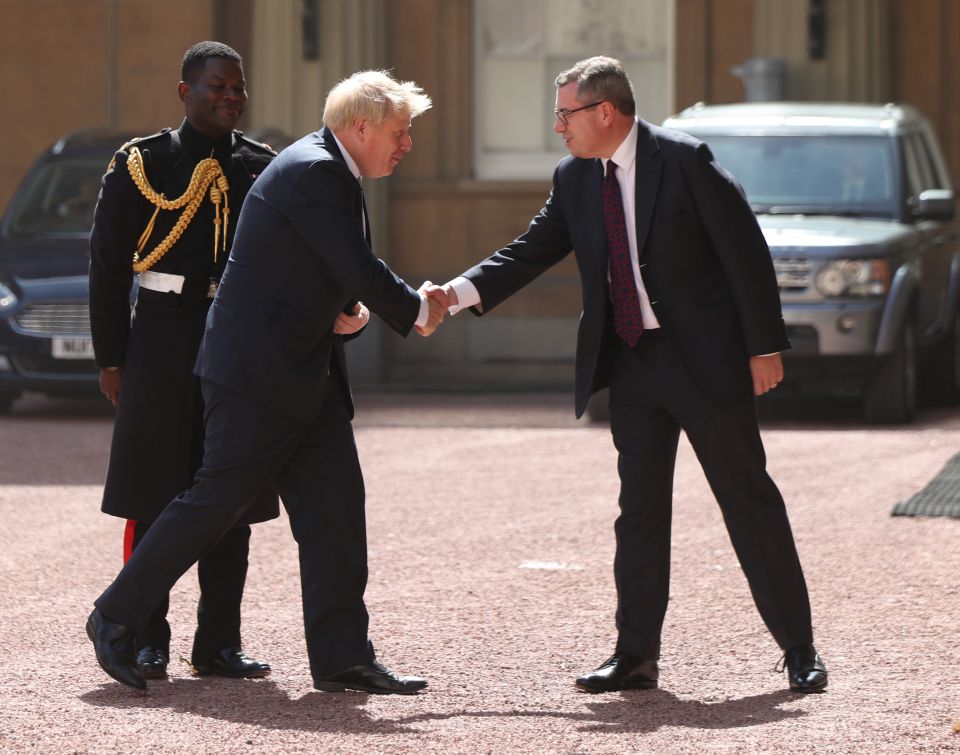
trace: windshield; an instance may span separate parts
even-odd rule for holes
[[[47,163],[27,179],[29,183],[19,195],[8,219],[7,232],[12,236],[22,237],[44,234],[65,234],[88,233],[92,225],[93,211],[97,200],[101,178],[106,168],[105,160],[99,158],[56,159]]]
[[[805,136],[703,135],[717,160],[741,182],[755,211],[759,213],[780,213],[835,214],[890,218],[896,215],[896,188],[894,182],[892,142],[885,137],[845,136]]]

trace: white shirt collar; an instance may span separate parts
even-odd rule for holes
[[[330,132],[333,136],[337,145],[339,148],[351,173],[360,181],[361,175],[357,165],[343,144],[332,130]]]
[[[633,125],[627,136],[610,158],[601,158],[605,174],[609,160],[613,160],[618,167],[626,173],[632,169],[636,158],[636,152],[638,137],[638,122],[635,117]]]

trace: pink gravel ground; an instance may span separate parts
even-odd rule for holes
[[[98,402],[49,402],[28,396],[0,424],[0,628],[0,752],[290,753],[295,752],[549,753],[733,752],[898,753],[960,751],[960,672],[960,520],[890,518],[892,505],[920,489],[960,448],[960,414],[928,412],[911,428],[867,428],[851,418],[793,408],[763,423],[770,469],[785,494],[811,592],[818,646],[832,674],[825,695],[795,696],[772,670],[780,655],[756,614],[712,497],[689,446],[682,442],[677,471],[671,604],[664,632],[660,690],[596,696],[575,692],[571,680],[604,659],[613,646],[612,524],[616,514],[615,456],[606,428],[573,421],[569,395],[432,396],[399,394],[359,396],[356,432],[368,488],[371,632],[383,661],[402,671],[427,675],[431,688],[419,697],[402,698],[313,692],[302,634],[296,551],[285,519],[255,527],[245,605],[244,644],[252,655],[272,662],[274,675],[266,680],[195,679],[175,660],[169,681],[152,682],[146,695],[121,687],[99,671],[82,627],[93,600],[119,568],[122,523],[97,511],[112,419]],[[188,655],[197,582],[191,571],[172,593],[173,656]]]

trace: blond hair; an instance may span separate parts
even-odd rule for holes
[[[359,119],[366,118],[374,124],[379,124],[393,115],[407,113],[411,119],[423,113],[432,106],[432,101],[415,82],[398,82],[385,70],[366,70],[354,74],[338,83],[329,93],[326,99],[323,116],[325,125],[335,131],[346,128]]]

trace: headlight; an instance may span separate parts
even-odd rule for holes
[[[884,296],[889,288],[889,264],[884,260],[846,259],[829,261],[818,271],[815,281],[817,289],[822,295],[830,297],[851,296],[869,297],[874,296]]]
[[[18,301],[16,295],[7,287],[0,282],[0,314],[14,307]]]

